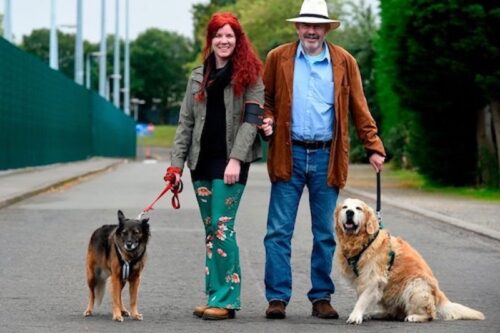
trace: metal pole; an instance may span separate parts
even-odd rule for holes
[[[77,25],[75,47],[75,82],[83,86],[83,79],[84,73],[83,64],[84,60],[83,51],[82,26],[83,22],[82,4],[82,0],[77,0]]]
[[[50,42],[50,67],[56,70],[58,70],[58,42],[57,38],[56,15],[56,7],[57,5],[56,0],[51,0],[51,19]]]
[[[4,7],[4,20],[3,24],[4,32],[4,38],[10,42],[12,43],[12,26],[11,5],[11,0],[5,0]]]
[[[113,86],[113,101],[114,105],[118,108],[120,107],[120,47],[119,24],[119,0],[115,0],[115,25],[114,48],[114,63]]]
[[[90,81],[90,54],[87,54],[86,57],[85,71],[86,73],[86,88],[89,89],[90,89],[91,86]]]
[[[99,71],[99,94],[104,97],[106,96],[106,80],[107,82],[106,75],[106,0],[101,0],[101,36],[100,49],[99,54],[100,52]]]
[[[124,106],[124,110],[125,114],[130,116],[130,64],[129,41],[129,0],[125,0],[125,7],[126,5],[125,12],[125,53],[124,58],[125,56],[124,63],[124,103],[123,101]]]

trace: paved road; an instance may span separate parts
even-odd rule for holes
[[[144,316],[143,323],[127,320],[123,323],[112,322],[108,294],[92,318],[84,318],[82,314],[87,300],[84,265],[87,242],[93,230],[103,224],[116,223],[116,210],[122,209],[126,215],[134,216],[152,201],[163,185],[160,180],[167,163],[162,161],[156,164],[128,163],[110,171],[32,198],[0,210],[0,332],[274,332],[333,332],[341,330],[356,332],[500,332],[500,290],[497,282],[500,276],[500,247],[498,242],[388,206],[384,207],[384,224],[395,235],[399,235],[410,241],[428,261],[450,299],[482,310],[488,319],[479,322],[467,321],[445,322],[440,320],[424,324],[372,321],[356,327],[346,325],[345,321],[355,301],[355,293],[334,273],[337,289],[332,301],[342,317],[337,322],[310,317],[310,305],[305,295],[309,287],[309,256],[311,245],[309,218],[306,199],[301,205],[293,244],[294,292],[286,321],[269,321],[264,318],[266,303],[263,294],[264,238],[269,186],[263,165],[254,165],[239,213],[237,227],[242,262],[243,284],[243,308],[235,320],[219,322],[201,321],[191,315],[192,306],[203,303],[204,239],[189,177],[185,177],[185,191],[181,196],[181,210],[172,210],[168,200],[161,200],[151,215],[152,235],[149,251],[149,258],[139,296],[139,307]]]

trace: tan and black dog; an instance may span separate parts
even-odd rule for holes
[[[139,220],[126,218],[119,209],[118,214],[119,225],[105,225],[95,230],[91,237],[88,248],[86,263],[87,281],[89,288],[89,302],[83,316],[91,316],[93,312],[94,302],[101,303],[104,293],[107,279],[111,277],[111,292],[113,320],[123,322],[123,316],[130,316],[136,320],[142,320],[142,314],[138,313],[137,302],[138,290],[146,258],[146,248],[150,234],[150,227],[148,223],[148,218]],[[130,314],[122,303],[121,291],[128,280],[130,288]]]

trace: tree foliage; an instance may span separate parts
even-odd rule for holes
[[[491,29],[498,26],[498,7],[487,1],[452,0],[437,2],[430,0],[382,0],[382,26],[381,37],[389,40],[379,43],[381,59],[377,64],[386,82],[380,82],[382,98],[389,96],[393,98],[388,104],[397,110],[391,117],[403,114],[403,110],[412,110],[416,126],[412,126],[408,145],[413,163],[430,179],[439,183],[451,185],[467,185],[476,183],[478,179],[477,167],[478,155],[477,136],[478,112],[493,99],[498,98],[499,43]]]
[[[48,64],[50,55],[50,30],[44,28],[42,29],[33,30],[31,34],[23,36],[20,47],[24,50],[39,57],[40,59]],[[60,71],[67,76],[73,79],[74,77],[74,61],[75,39],[75,34],[67,34],[57,30],[59,65],[59,71]]]
[[[163,31],[158,29],[148,29],[147,31],[139,35],[135,41],[131,44],[131,64],[134,79],[131,87],[132,95],[137,97],[146,101],[146,106],[152,106],[154,99],[160,99],[163,107],[167,109],[180,104],[185,91],[187,80],[187,74],[184,65],[192,60],[192,44],[190,40],[174,32]]]

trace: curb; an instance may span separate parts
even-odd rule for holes
[[[51,189],[60,187],[66,184],[77,180],[81,178],[89,176],[108,171],[115,168],[120,164],[125,163],[125,160],[118,160],[108,165],[82,173],[45,185],[33,188],[32,190],[26,192],[1,201],[0,202],[0,209],[7,207],[21,201],[37,195],[41,193],[45,192]],[[30,168],[30,172],[34,169]]]
[[[382,201],[386,204],[403,210],[421,215],[432,219],[441,222],[453,225],[454,226],[477,234],[494,240],[500,241],[500,232],[480,226],[471,224],[459,219],[428,210],[416,207],[412,207],[398,202],[396,200],[384,198]],[[361,196],[376,201],[376,195],[368,193],[363,191],[350,188],[344,188],[343,191],[357,196]]]

